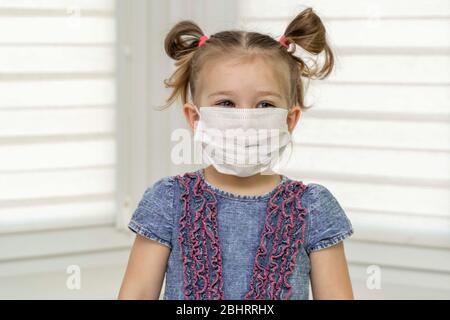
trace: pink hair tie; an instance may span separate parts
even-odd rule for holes
[[[285,47],[288,49],[289,47],[290,46],[286,44],[285,39],[285,35],[282,35],[279,39],[278,41]]]
[[[204,36],[201,36],[199,41],[198,46],[199,47],[203,46],[204,44],[209,38],[207,35],[202,35]]]
[[[278,41],[286,48],[288,53],[294,53],[296,49],[295,43],[293,43],[287,44],[285,39],[285,35],[282,35],[279,39]]]

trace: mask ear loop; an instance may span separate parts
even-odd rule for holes
[[[197,105],[193,104],[194,107],[198,115],[200,116],[200,111]]]
[[[195,164],[200,163],[200,164],[204,162],[205,161],[204,157],[205,157],[202,151],[203,149],[202,143],[196,140],[196,139],[198,131],[199,122],[201,117],[200,110],[195,104],[192,104],[194,107],[198,115],[198,120],[194,121],[193,139],[191,147],[193,147],[193,151],[194,161]],[[209,161],[209,158],[205,160]]]
[[[283,163],[283,159],[281,158],[285,158],[285,153],[283,152],[277,164],[278,169],[283,169],[281,168],[286,167],[287,163],[289,163],[293,153],[293,149],[294,147],[292,133],[289,132],[290,140],[288,146],[290,147],[286,148],[289,150],[289,156],[287,160]],[[283,37],[279,40],[284,40],[284,37]]]
[[[200,108],[196,107],[198,106],[194,104],[193,105],[198,116],[198,120],[194,121],[194,134],[196,130],[196,129],[201,118]]]
[[[287,162],[288,164],[290,160],[294,151],[293,150],[294,146],[293,139],[293,134],[291,133],[289,133],[290,137],[289,148],[287,149],[290,149],[289,157],[285,164],[282,165],[282,167],[286,166]]]

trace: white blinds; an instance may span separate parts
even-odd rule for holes
[[[331,44],[337,55],[337,69],[328,80],[312,82],[307,103],[315,102],[315,107],[303,114],[295,135],[297,150],[290,164],[288,173],[304,181],[321,183],[330,189],[345,209],[354,224],[356,239],[423,245],[450,248],[450,4],[448,0],[419,1],[357,0],[335,1],[329,0],[301,1],[280,1],[274,6],[272,1],[240,1],[240,26],[280,36],[290,21],[301,9],[301,5],[311,6],[322,18],[330,36]]]
[[[110,223],[114,221],[115,209],[114,193],[115,189],[115,26],[114,0],[0,0],[0,232],[9,232]]]

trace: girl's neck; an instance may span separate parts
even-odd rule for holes
[[[242,177],[231,175],[223,174],[219,172],[211,165],[204,169],[203,173],[206,181],[210,184],[222,190],[233,193],[243,195],[256,196],[264,194],[272,190],[281,182],[282,178],[279,174],[258,174],[247,177]]]

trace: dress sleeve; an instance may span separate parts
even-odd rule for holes
[[[309,211],[307,215],[308,227],[308,232],[306,238],[305,249],[308,254],[312,252],[332,246],[352,235],[354,232],[351,222],[343,209],[331,192],[325,187],[319,184],[314,183],[310,183],[307,190],[310,203],[309,207]]]
[[[156,241],[172,249],[172,231],[174,227],[174,209],[173,205],[174,187],[174,178],[171,176],[160,179],[151,186],[146,189],[133,214],[128,226],[129,229],[136,233],[148,239]]]

